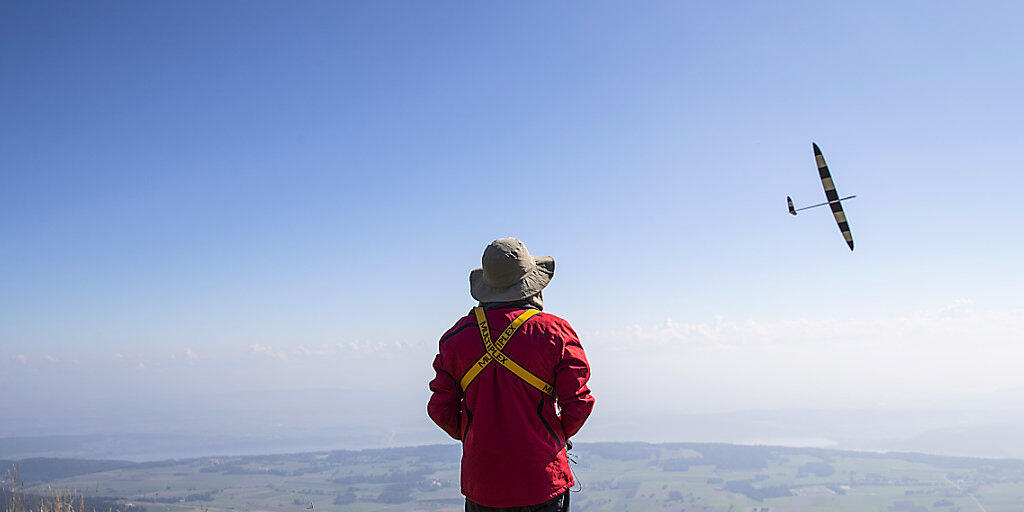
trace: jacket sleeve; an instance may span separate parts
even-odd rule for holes
[[[565,324],[565,330],[562,334],[563,347],[561,360],[556,369],[555,384],[556,394],[561,414],[561,421],[566,439],[576,434],[584,424],[594,407],[595,399],[591,394],[587,385],[590,375],[590,367],[579,339],[571,327]]]
[[[431,419],[450,436],[454,439],[461,440],[461,431],[460,427],[462,392],[458,382],[445,367],[443,354],[440,349],[434,360],[433,365],[435,372],[435,378],[428,384],[432,394],[427,405],[427,412]]]

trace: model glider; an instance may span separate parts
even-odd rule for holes
[[[852,252],[854,248],[854,243],[848,222],[842,206],[842,201],[857,197],[853,195],[846,197],[840,198],[837,192],[825,161],[819,148],[815,143],[812,143],[814,153],[819,173],[827,200],[827,202],[795,209],[792,199],[787,195],[787,202],[789,213],[796,216],[798,211],[829,205],[839,228]]]

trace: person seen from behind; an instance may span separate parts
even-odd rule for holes
[[[580,430],[596,403],[587,385],[591,372],[578,336],[567,321],[543,311],[542,289],[548,285],[555,271],[552,257],[532,257],[523,243],[513,237],[493,241],[483,252],[482,267],[470,272],[470,292],[479,303],[442,336],[433,365],[436,375],[429,385],[432,394],[427,405],[428,416],[451,437],[462,442],[461,489],[466,498],[466,512],[502,511],[513,512],[565,512],[569,510],[569,490],[574,484],[565,449],[570,438]]]

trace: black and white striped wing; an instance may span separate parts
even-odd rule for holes
[[[848,222],[840,201],[839,197],[825,161],[820,150],[816,144],[812,143],[816,161],[820,176],[826,196],[838,226],[851,250],[854,250],[854,243]]]

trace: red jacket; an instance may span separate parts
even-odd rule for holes
[[[459,382],[466,373],[486,352],[474,315],[471,311],[443,335],[433,365],[437,376],[429,383],[432,395],[426,408],[431,419],[452,437],[463,442],[461,487],[463,495],[477,504],[493,507],[527,506],[544,502],[564,492],[574,484],[565,449],[566,440],[578,432],[591,412],[595,401],[586,384],[591,371],[577,334],[565,320],[551,314],[539,313],[527,320],[509,340],[502,352],[538,378],[553,385],[559,413],[553,399],[492,360],[463,391]],[[526,309],[522,305],[486,310],[492,340],[497,340],[505,328]]]

